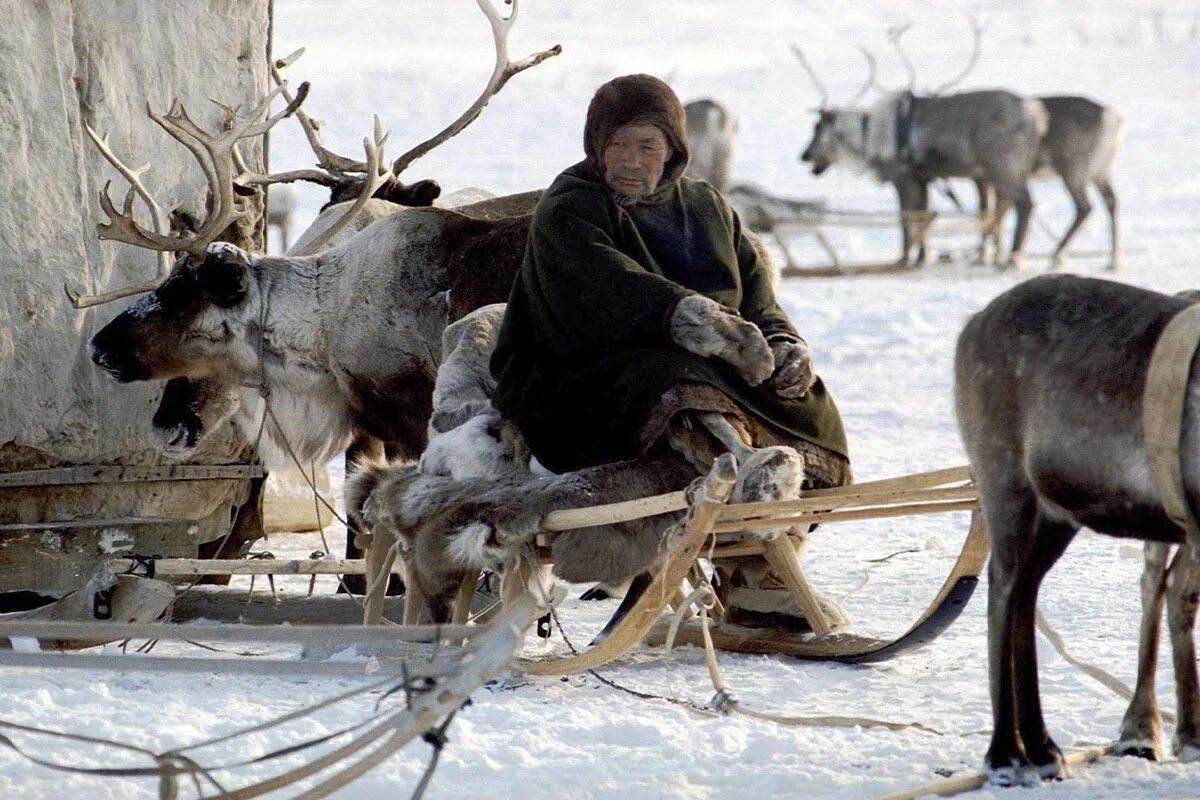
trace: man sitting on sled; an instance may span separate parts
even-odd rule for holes
[[[851,476],[841,418],[826,388],[812,370],[809,349],[775,299],[772,269],[722,195],[706,182],[681,178],[689,158],[684,110],[670,86],[649,75],[629,75],[601,85],[588,107],[584,137],[585,160],[565,170],[553,181],[534,212],[525,259],[512,290],[491,361],[495,407],[518,427],[540,464],[558,474],[615,462],[684,459],[699,473],[706,473],[716,455],[732,449],[744,462],[735,500],[769,499],[804,488],[849,484]],[[760,556],[718,563],[718,585],[731,623],[804,628],[802,615]],[[792,488],[749,486],[746,482],[777,482],[790,465]],[[846,621],[830,603],[830,622],[844,627]],[[744,460],[752,450],[760,450],[757,463]]]

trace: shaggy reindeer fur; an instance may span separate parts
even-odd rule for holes
[[[523,437],[512,422],[502,419],[489,400],[496,385],[487,366],[504,312],[505,304],[493,304],[476,310],[446,328],[442,338],[443,361],[438,371],[433,393],[433,411],[429,426],[429,443],[420,459],[419,470],[422,474],[449,476],[456,479],[477,478],[500,478],[506,475],[528,473],[531,455]]]
[[[1041,581],[1081,527],[1120,537],[1136,537],[1160,543],[1149,550],[1142,586],[1143,616],[1137,691],[1121,729],[1122,748],[1157,758],[1160,724],[1153,689],[1158,632],[1165,593],[1175,670],[1178,719],[1173,749],[1182,761],[1200,758],[1200,679],[1197,674],[1194,629],[1200,585],[1200,556],[1185,544],[1165,571],[1167,544],[1183,542],[1184,532],[1168,518],[1150,475],[1142,419],[1142,395],[1152,350],[1168,321],[1187,306],[1187,301],[1123,284],[1063,275],[1037,277],[999,296],[969,321],[959,338],[954,366],[957,415],[993,544],[989,568],[988,651],[994,727],[986,762],[999,782],[1021,782],[1031,775],[1056,776],[1063,773],[1062,753],[1046,731],[1039,698],[1033,615]],[[1193,360],[1180,444],[1183,483],[1192,509],[1200,506],[1200,372]]]
[[[384,526],[402,538],[410,554],[410,577],[425,594],[435,621],[448,621],[450,605],[462,579],[473,571],[500,568],[506,559],[530,545],[548,511],[626,500],[677,490],[695,477],[695,471],[681,458],[669,458],[614,463],[547,478],[511,475],[506,478],[456,480],[446,476],[423,475],[414,465],[364,468],[347,482],[346,508],[367,527]],[[657,555],[664,530],[677,515],[660,515],[640,520],[559,533],[552,544],[555,575],[571,582],[596,581],[616,584],[645,569]]]
[[[364,433],[392,446],[394,454],[415,459],[424,447],[433,385],[445,324],[484,304],[504,300],[523,253],[529,216],[489,220],[437,208],[418,208],[381,219],[341,245],[309,257],[261,257],[227,245],[214,244],[201,264],[183,256],[156,292],[138,300],[92,338],[93,361],[121,382],[182,377],[246,387],[237,421],[252,440],[258,429],[253,404],[244,403],[262,387],[268,391],[275,420],[266,426],[266,438],[277,445],[265,454],[274,459],[284,456],[286,439],[302,462],[324,463],[346,448],[353,436]],[[520,196],[527,211],[535,196]],[[503,205],[507,198],[480,205]]]

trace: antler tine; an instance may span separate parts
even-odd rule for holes
[[[852,106],[861,100],[871,88],[877,87],[876,78],[877,65],[874,55],[864,46],[860,45],[859,48],[868,64],[868,74],[861,87],[851,100],[846,104]]]
[[[383,183],[393,176],[393,172],[383,163],[383,148],[389,134],[383,128],[377,114],[374,118],[373,139],[364,137],[363,145],[366,156],[364,185],[355,200],[332,225],[311,241],[298,255],[309,255],[321,249],[338,233],[355,218],[361,209]]]
[[[491,98],[516,74],[562,52],[560,45],[530,55],[516,62],[509,60],[507,42],[508,33],[517,17],[518,9],[517,0],[511,0],[512,9],[507,18],[502,16],[489,0],[475,0],[491,26],[496,53],[495,67],[481,94],[467,110],[442,131],[403,154],[393,162],[391,171],[397,177],[412,163],[458,133],[478,117]]]
[[[85,131],[103,156],[126,180],[150,210],[155,233],[162,235],[166,226],[161,207],[145,187],[141,180],[141,175],[150,168],[148,164],[135,169],[129,168],[114,154],[108,144],[107,134],[100,138],[90,125],[85,124]],[[166,251],[159,251],[158,259],[160,275],[165,277],[170,268],[170,259]],[[108,198],[106,192],[101,206]]]
[[[829,93],[799,46],[792,42],[791,50],[809,76],[811,81],[817,89],[821,96],[820,108],[823,110],[829,108]]]
[[[298,109],[295,114],[317,159],[317,166],[328,173],[319,178],[315,176],[320,173],[290,178],[293,180],[310,180],[330,186],[336,186],[351,173],[355,174],[365,172],[366,164],[331,152],[325,147],[321,140],[319,130],[320,122],[310,117],[302,110]],[[271,66],[272,79],[281,87],[283,97],[291,103],[292,97],[286,88],[286,83],[283,78],[282,70],[289,66],[304,54],[305,49],[301,48],[282,58],[276,60]],[[301,87],[306,87],[306,82]]]
[[[909,76],[909,82],[906,90],[911,92],[915,90],[916,78],[915,68],[907,53],[903,48],[900,41],[901,37],[912,27],[912,23],[910,22],[902,26],[893,26],[888,29],[887,38],[898,54]]]
[[[950,80],[935,89],[931,94],[938,95],[955,86],[968,76],[976,65],[981,51],[982,37],[987,25],[981,23],[977,15],[969,13],[968,18],[971,24],[973,40],[972,51],[967,64],[960,73]]]

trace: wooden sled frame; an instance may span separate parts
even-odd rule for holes
[[[806,637],[766,630],[720,626],[711,632],[717,648],[738,652],[780,654],[808,659],[863,663],[886,660],[935,640],[960,614],[975,590],[989,552],[989,543],[979,510],[977,493],[965,466],[810,492],[798,500],[737,504],[726,503],[737,472],[731,455],[719,458],[693,501],[684,524],[667,535],[663,557],[635,586],[600,636],[587,649],[562,658],[522,659],[518,668],[527,674],[560,675],[590,669],[617,659],[642,641],[657,645],[666,639],[669,623],[663,612],[682,603],[684,580],[705,581],[696,559],[762,555],[784,582],[816,634]],[[805,530],[813,524],[972,510],[971,526],[956,563],[928,607],[904,633],[890,640],[833,632],[799,563],[794,544],[788,536],[723,542],[721,535],[794,526]],[[549,564],[548,547],[554,532],[645,517],[690,507],[683,491],[603,506],[552,512],[544,521],[547,533],[539,536],[539,561]],[[539,597],[546,583],[534,573],[532,558],[519,558],[506,565],[504,603],[529,592]],[[464,584],[454,611],[454,624],[465,622],[476,578],[472,575]],[[675,641],[699,644],[703,635],[695,619],[680,625]],[[420,610],[420,597],[409,595],[405,622],[416,623]],[[391,552],[391,542],[380,538],[371,547]],[[367,562],[387,563],[368,553]],[[378,595],[382,597],[382,581],[376,581]]]
[[[541,600],[542,587],[550,585],[542,576],[550,563],[548,546],[556,532],[689,509],[685,522],[667,534],[662,558],[638,581],[605,629],[590,647],[566,657],[520,660],[518,670],[531,674],[560,675],[589,669],[617,659],[643,641],[654,645],[666,640],[669,621],[663,612],[683,605],[685,580],[695,586],[707,581],[697,559],[761,555],[782,580],[814,631],[810,636],[720,624],[711,632],[716,646],[729,651],[788,655],[799,658],[862,663],[885,660],[931,642],[958,617],[975,590],[990,549],[979,511],[977,493],[964,466],[829,489],[811,490],[798,500],[736,504],[726,503],[737,474],[732,455],[717,460],[691,505],[683,491],[602,506],[551,512],[538,539],[538,558],[515,558],[507,567],[502,602],[506,607],[531,594]],[[889,640],[832,631],[805,576],[789,536],[731,541],[727,535],[790,527],[806,530],[815,524],[972,510],[971,526],[958,559],[928,607],[904,633]],[[404,569],[395,562],[397,548],[384,532],[376,530],[364,561],[222,562],[182,559],[159,560],[159,574],[363,572],[370,577],[363,622],[380,622],[387,574]],[[464,582],[454,609],[453,626],[466,623],[475,584],[475,576]],[[702,634],[697,619],[681,623],[675,641],[700,644]],[[404,622],[416,624],[423,604],[419,594],[411,588],[405,603]],[[115,615],[121,621],[136,621],[140,615]],[[125,559],[114,559],[110,566],[128,568]],[[150,617],[156,616],[162,600],[156,598]],[[722,608],[712,612],[720,620]]]

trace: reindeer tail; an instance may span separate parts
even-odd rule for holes
[[[371,513],[367,507],[372,494],[380,484],[388,468],[385,464],[359,463],[352,474],[347,477],[344,488],[343,497],[347,515],[362,528],[367,529],[371,527]]]

